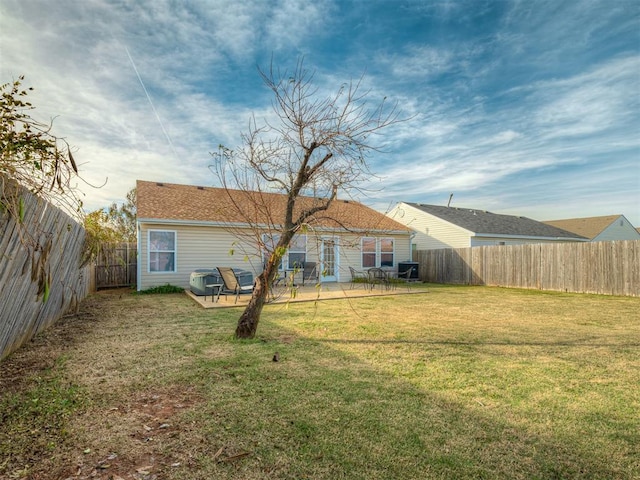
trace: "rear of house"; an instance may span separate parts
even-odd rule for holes
[[[166,284],[188,288],[191,274],[196,270],[227,266],[248,271],[255,276],[261,272],[268,253],[268,247],[277,241],[277,223],[274,219],[280,218],[286,197],[276,194],[260,194],[268,208],[253,215],[246,215],[254,206],[246,203],[246,192],[207,187],[137,181],[138,209],[138,290]],[[326,214],[313,219],[305,230],[295,235],[280,267],[283,275],[288,271],[298,271],[304,263],[315,262],[320,282],[338,282],[351,281],[349,266],[359,270],[376,266],[396,270],[399,263],[410,259],[410,229],[357,202],[336,200]]]

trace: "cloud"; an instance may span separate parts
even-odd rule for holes
[[[550,196],[558,202],[598,192],[611,203],[616,191],[639,204],[637,162],[640,158],[640,110],[637,17],[632,2],[580,1],[571,2],[477,1],[406,2],[392,8],[382,2],[348,4],[331,1],[194,0],[189,2],[124,0],[0,1],[0,72],[3,83],[25,73],[27,85],[36,87],[32,99],[38,119],[55,117],[54,131],[78,148],[77,156],[89,181],[99,184],[108,176],[110,186],[98,191],[87,190],[87,204],[94,208],[124,197],[135,178],[208,184],[214,181],[206,167],[219,143],[235,149],[253,114],[259,123],[272,117],[270,92],[261,85],[255,66],[266,67],[272,54],[277,67],[292,67],[303,53],[321,96],[336,91],[342,83],[365,73],[362,86],[372,106],[386,97],[390,103],[398,100],[402,116],[411,120],[392,126],[378,138],[382,151],[371,154],[370,165],[383,181],[370,183],[381,190],[369,199],[387,204],[392,199],[445,201],[452,190],[457,200],[500,202],[521,206],[550,203],[544,186],[563,186]]]
[[[612,60],[599,66],[594,70],[566,79],[542,82],[535,86],[535,101],[544,101],[544,106],[538,109],[535,115],[535,124],[549,132],[549,136],[567,136],[588,135],[618,127],[624,128],[630,121],[637,120],[637,110],[629,109],[630,105],[639,106],[639,97],[632,92],[637,92],[640,68],[640,56],[632,56]]]

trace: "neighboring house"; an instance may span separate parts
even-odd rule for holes
[[[226,266],[248,270],[255,276],[262,271],[265,260],[260,244],[273,244],[276,234],[268,231],[269,219],[283,219],[287,197],[282,194],[250,192],[217,188],[151,182],[137,180],[138,270],[138,290],[168,284],[189,288],[190,274],[195,270]],[[311,218],[305,230],[294,237],[280,267],[284,271],[306,262],[315,262],[322,273],[321,282],[350,281],[349,265],[359,270],[379,266],[395,270],[399,262],[410,260],[410,229],[372,209],[352,200],[335,200],[328,211]],[[309,208],[315,200],[311,197],[300,197],[300,207]],[[257,194],[265,208],[257,208],[248,197]]]
[[[640,234],[628,220],[622,215],[611,215],[605,216],[579,218],[545,221],[544,223],[566,230],[585,237],[589,239],[593,242],[601,241],[620,240],[640,240]]]
[[[482,210],[400,202],[386,215],[412,229],[414,233],[412,241],[413,249],[420,250],[451,248],[461,248],[488,245],[509,245],[554,242],[583,242],[588,240],[579,235],[524,217],[496,214]]]

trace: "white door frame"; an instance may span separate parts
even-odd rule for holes
[[[320,282],[339,282],[339,237],[335,236],[323,236],[321,239],[320,271]],[[333,243],[333,252],[334,262],[332,275],[323,276],[323,273],[327,271],[325,267],[325,248],[329,241]]]

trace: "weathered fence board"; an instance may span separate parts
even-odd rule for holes
[[[22,224],[31,235],[37,236],[43,245],[49,239],[52,243],[47,265],[52,280],[47,301],[43,301],[42,295],[38,296],[38,284],[31,279],[32,263],[21,238],[16,223],[6,214],[0,214],[0,228],[3,233],[0,243],[0,360],[77,305],[88,294],[88,267],[82,267],[81,263],[85,234],[84,228],[61,210],[21,189],[20,194],[24,202],[24,215]],[[7,184],[0,182],[0,188],[4,188]]]
[[[420,278],[425,282],[456,284],[487,285],[570,292],[633,296],[640,296],[640,240],[579,243],[556,243],[498,246],[483,246],[461,249],[417,250],[415,259],[420,265]]]
[[[101,246],[95,262],[95,289],[105,288],[131,286],[136,284],[137,274],[137,247],[135,243],[125,243],[103,244]]]

